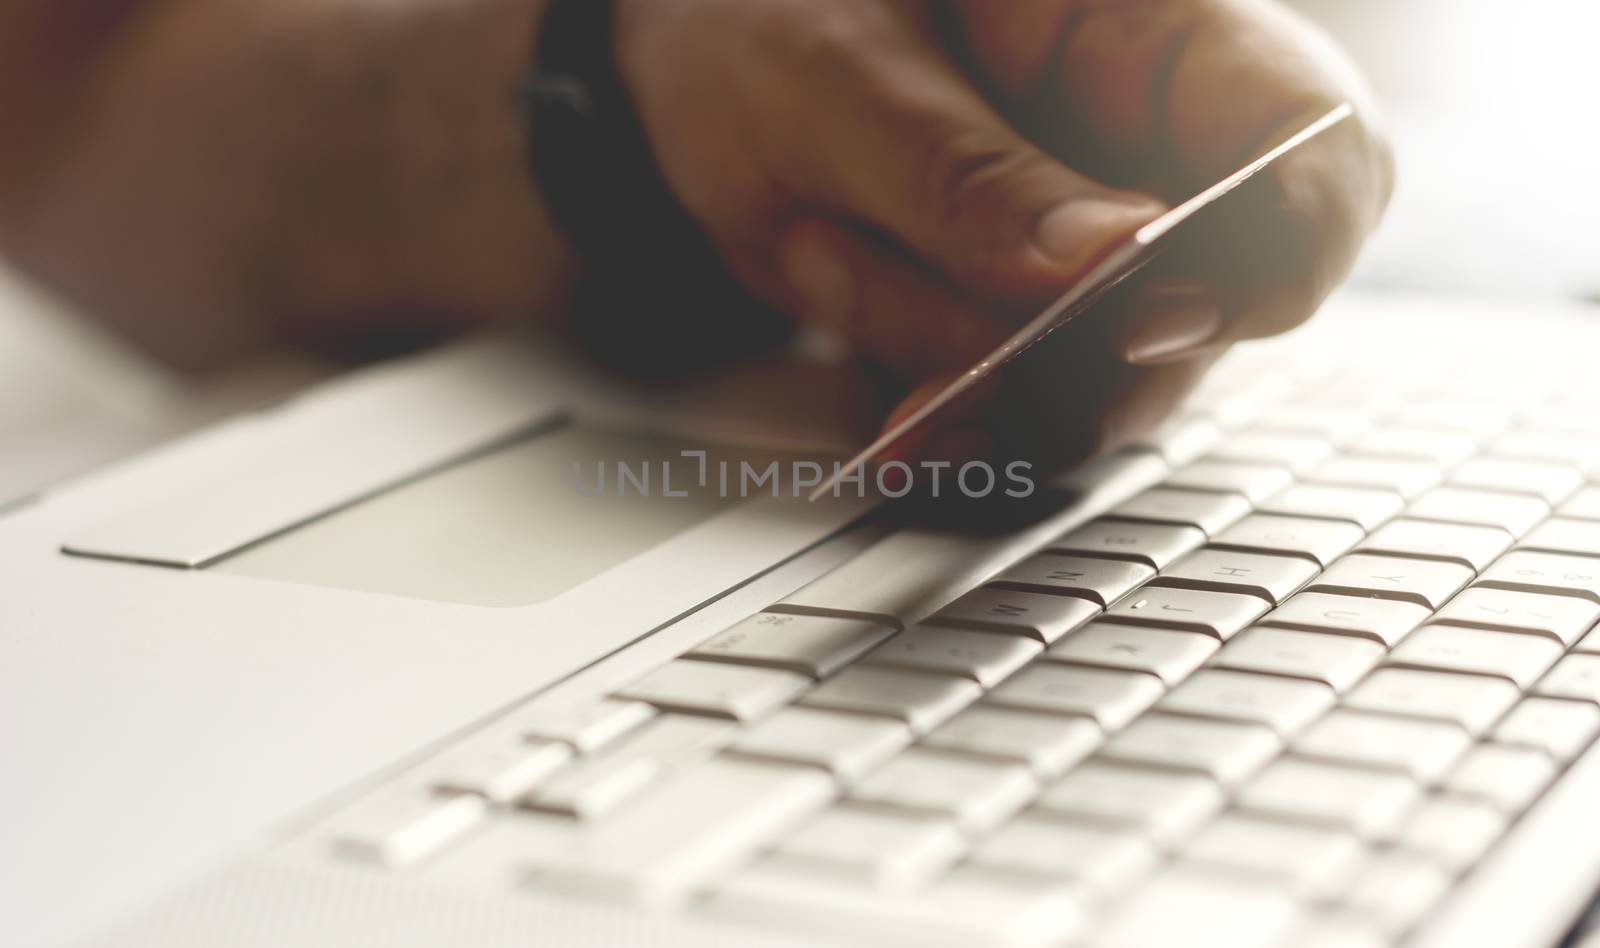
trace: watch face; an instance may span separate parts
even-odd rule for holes
[[[860,452],[811,493],[812,501],[833,490],[839,481],[867,465],[885,459],[914,434],[941,421],[948,410],[968,393],[1056,331],[1092,308],[1103,296],[1138,272],[1174,243],[1195,219],[1220,202],[1254,176],[1353,114],[1350,104],[1341,104],[1249,163],[1144,226],[1124,242],[1111,248],[1081,279],[994,350]]]

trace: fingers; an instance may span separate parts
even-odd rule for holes
[[[785,180],[803,196],[880,229],[965,290],[992,299],[1035,302],[1053,294],[1116,243],[1163,211],[1163,205],[1144,195],[1108,187],[1057,162],[1017,133],[914,21],[891,21],[907,6],[855,4],[846,17],[819,15],[800,28],[786,50],[821,86],[812,95],[827,108],[806,110],[807,121],[796,122]]]

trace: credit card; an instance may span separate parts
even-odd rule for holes
[[[1106,294],[1155,259],[1168,244],[1168,238],[1179,226],[1220,200],[1254,176],[1354,114],[1347,102],[1333,109],[1260,156],[1144,226],[1109,252],[1080,280],[993,351],[852,458],[810,494],[813,501],[833,490],[839,481],[881,457],[917,430],[937,421],[941,413],[966,392],[1067,323],[1077,318]]]

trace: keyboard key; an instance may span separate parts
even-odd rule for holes
[[[1476,451],[1476,444],[1471,437],[1461,433],[1417,428],[1388,427],[1367,432],[1348,447],[1354,454],[1424,461],[1443,467],[1449,467],[1460,463]]]
[[[1416,856],[1396,853],[1380,857],[1364,867],[1355,885],[1345,898],[1345,912],[1393,937],[1411,929],[1429,913],[1450,888],[1451,878],[1430,861]]]
[[[980,629],[996,632],[1025,635],[1044,643],[1054,642],[1069,632],[1080,627],[1101,613],[1101,608],[1085,599],[993,588],[980,588],[962,596],[927,619],[926,624]]]
[[[1186,557],[1170,567],[1152,582],[1157,585],[1254,595],[1271,603],[1281,602],[1297,591],[1318,572],[1317,564],[1295,557],[1266,555],[1205,548]]]
[[[1290,893],[1228,879],[1219,875],[1181,867],[1163,873],[1137,891],[1134,896],[1117,907],[1091,942],[1094,948],[1146,948],[1195,944],[1197,933],[1203,933],[1204,944],[1237,948],[1272,948],[1291,932],[1299,915]]]
[[[892,639],[869,654],[864,664],[948,673],[971,679],[989,688],[1002,680],[1042,651],[1043,646],[1028,638],[932,626],[916,626]]]
[[[1359,546],[1362,551],[1381,554],[1388,554],[1453,561],[1480,571],[1508,548],[1512,541],[1512,536],[1499,528],[1456,524],[1449,524],[1399,518],[1380,528]]]
[[[1294,740],[1294,749],[1298,755],[1401,771],[1422,783],[1431,783],[1441,776],[1466,752],[1472,742],[1466,731],[1452,724],[1365,713],[1337,708],[1311,726]]]
[[[1200,772],[1226,786],[1236,785],[1251,776],[1276,755],[1282,746],[1270,729],[1258,725],[1194,719],[1170,715],[1150,714],[1142,717],[1109,740],[1102,755],[1109,760]]]
[[[1024,814],[1001,828],[985,840],[974,850],[971,860],[974,864],[1076,880],[1103,895],[1119,892],[1148,874],[1155,866],[1157,859],[1156,849],[1141,835],[1132,831],[1094,827],[1043,816]]]
[[[1580,489],[1558,508],[1558,514],[1565,517],[1584,520],[1600,520],[1600,487],[1591,486]]]
[[[802,703],[806,706],[886,716],[905,722],[917,733],[925,733],[949,718],[976,699],[982,692],[981,686],[969,680],[953,676],[874,667],[858,666],[849,668],[807,694]]]
[[[1458,796],[1483,800],[1496,806],[1509,815],[1515,815],[1526,809],[1554,778],[1556,771],[1555,763],[1543,752],[1527,748],[1489,744],[1474,748],[1446,779],[1443,786],[1445,791]]]
[[[1561,659],[1549,673],[1537,685],[1534,690],[1538,694],[1549,697],[1582,700],[1600,704],[1600,655],[1590,654],[1574,654]]]
[[[477,794],[495,802],[507,802],[523,794],[567,764],[575,756],[572,748],[564,743],[540,741],[508,741],[486,746],[477,746],[472,742],[445,753],[438,762],[427,767],[433,785],[442,789]]]
[[[1467,434],[1476,438],[1492,435],[1507,426],[1512,414],[1511,408],[1500,402],[1477,398],[1464,400],[1453,397],[1429,397],[1420,401],[1410,401],[1391,416],[1393,422],[1412,428],[1439,429]]]
[[[849,793],[854,800],[945,814],[967,832],[985,832],[997,826],[1028,802],[1038,789],[1030,769],[1020,765],[984,760],[930,749],[912,748],[866,776],[852,787]]]
[[[593,753],[642,725],[656,714],[654,708],[644,702],[604,699],[595,701],[536,706],[514,712],[507,722],[528,738],[564,742],[583,754]]]
[[[1541,523],[1519,543],[1519,548],[1596,557],[1600,557],[1600,523],[1568,518],[1554,518]]]
[[[1303,897],[1315,898],[1339,891],[1350,879],[1363,856],[1362,846],[1354,836],[1335,830],[1267,821],[1240,815],[1225,815],[1201,831],[1184,849],[1183,858],[1191,864],[1200,863],[1221,866],[1267,877],[1287,886]]]
[[[1399,495],[1389,490],[1312,484],[1295,484],[1259,507],[1263,513],[1331,519],[1350,522],[1370,531],[1397,515],[1406,504]]]
[[[1545,553],[1513,551],[1494,563],[1481,577],[1480,583],[1487,586],[1531,592],[1582,597],[1600,604],[1600,559]]]
[[[1462,591],[1441,609],[1434,620],[1441,623],[1545,635],[1570,646],[1584,635],[1600,618],[1600,604],[1577,598],[1544,595],[1483,587],[1474,587]]]
[[[1600,438],[1582,435],[1549,431],[1520,430],[1501,435],[1489,444],[1488,453],[1500,457],[1553,463],[1565,467],[1585,469],[1600,462]]]
[[[1237,637],[1221,650],[1212,664],[1218,667],[1314,680],[1325,684],[1340,692],[1348,689],[1380,661],[1385,651],[1382,645],[1367,639],[1328,633],[1257,627]]]
[[[1446,486],[1434,489],[1411,503],[1407,511],[1408,516],[1416,519],[1499,528],[1518,538],[1550,514],[1550,508],[1543,500],[1530,496]]]
[[[1298,434],[1286,432],[1240,431],[1225,436],[1209,451],[1209,457],[1226,461],[1238,461],[1267,464],[1288,469],[1296,473],[1304,473],[1331,456],[1334,449],[1325,438],[1310,434]]]
[[[339,855],[392,868],[414,864],[461,837],[489,817],[488,805],[483,798],[472,794],[434,794],[407,787],[393,787],[363,799],[334,817],[326,829]]]
[[[1388,646],[1393,646],[1430,617],[1431,611],[1428,607],[1413,603],[1370,598],[1370,593],[1363,591],[1366,595],[1340,595],[1317,592],[1303,592],[1293,597],[1261,620],[1266,625],[1315,631],[1322,630],[1350,633],[1377,640]]]
[[[1260,813],[1327,824],[1349,830],[1366,839],[1385,838],[1398,828],[1407,811],[1418,799],[1419,790],[1409,777],[1286,757],[1272,764],[1240,793],[1237,803],[1244,809]]]
[[[1574,758],[1589,746],[1600,729],[1600,708],[1577,702],[1533,697],[1524,699],[1498,723],[1491,734],[1492,739],[1500,743],[1538,748],[1556,760],[1564,762]]]
[[[962,712],[929,734],[922,743],[926,746],[1012,760],[1027,764],[1039,778],[1053,779],[1082,760],[1099,747],[1103,739],[1102,731],[1093,721],[1083,718],[978,704]]]
[[[1123,561],[1051,554],[1041,554],[1027,559],[994,577],[991,583],[1036,592],[1074,596],[1086,599],[1102,608],[1155,574],[1153,569],[1142,564]]]
[[[1167,488],[1153,488],[1135,496],[1112,510],[1110,515],[1119,518],[1194,526],[1209,535],[1216,535],[1251,511],[1251,504],[1243,496]]]
[[[1393,665],[1502,676],[1525,690],[1563,654],[1560,643],[1541,636],[1438,625],[1430,625],[1417,631],[1394,649],[1389,660]]]
[[[1137,627],[1105,622],[1096,622],[1056,643],[1045,655],[1048,660],[1141,671],[1157,676],[1170,685],[1186,677],[1203,663],[1219,647],[1216,640],[1201,633]]]
[[[1486,456],[1472,459],[1461,465],[1450,473],[1450,483],[1460,486],[1495,491],[1509,491],[1536,496],[1548,504],[1558,504],[1579,487],[1583,480],[1579,471],[1564,464]]]
[[[1164,486],[1198,491],[1229,492],[1241,495],[1253,504],[1263,502],[1292,483],[1292,475],[1287,469],[1273,465],[1207,460],[1202,460],[1179,469],[1167,478]]]
[[[1061,553],[1094,556],[1109,556],[1140,561],[1155,569],[1162,568],[1173,560],[1204,543],[1207,535],[1197,527],[1118,520],[1099,519],[1073,530],[1049,544],[1048,549]]]
[[[591,821],[602,817],[641,794],[666,772],[666,763],[653,757],[618,754],[588,759],[559,774],[532,793],[522,804],[528,808],[564,814],[583,821]]]
[[[782,668],[818,678],[830,676],[893,634],[895,628],[865,620],[763,612],[756,614],[712,637],[689,653],[697,658]]]
[[[738,753],[823,767],[843,780],[855,779],[907,747],[913,738],[908,725],[896,720],[801,706],[787,708],[745,730],[730,747]]]
[[[1203,633],[1225,641],[1260,617],[1271,607],[1257,596],[1170,587],[1145,586],[1135,594],[1126,597],[1105,611],[1105,619],[1119,623],[1144,625]]]
[[[1117,766],[1092,760],[1068,773],[1060,782],[1046,788],[1037,801],[1039,808],[1071,816],[1138,828],[1159,844],[1167,847],[1187,837],[1222,808],[1225,801],[1222,790],[1206,777]]]
[[[1307,557],[1321,565],[1326,565],[1349,550],[1364,537],[1364,531],[1358,526],[1337,521],[1290,517],[1270,514],[1255,514],[1244,519],[1214,539],[1214,545],[1249,551]]]
[[[1160,680],[1151,675],[1039,662],[1028,667],[1004,682],[990,693],[989,700],[997,704],[1051,712],[1078,714],[1093,718],[1106,730],[1118,730],[1159,699],[1163,691]]]
[[[1206,452],[1219,440],[1221,433],[1215,424],[1203,418],[1190,416],[1170,418],[1142,435],[1137,435],[1129,443],[1130,448],[1142,449],[1157,452],[1169,465],[1178,466],[1192,462]]]
[[[832,779],[817,769],[731,758],[713,758],[657,784],[643,797],[602,823],[570,854],[541,877],[544,884],[571,891],[616,896],[647,905],[680,905],[710,879],[741,863],[789,829],[823,808],[835,794]]]
[[[471,886],[480,890],[503,891],[511,884],[531,881],[570,851],[581,839],[586,828],[568,817],[520,809],[498,811],[415,869],[433,880],[445,880],[453,884]]]
[[[1307,481],[1332,485],[1391,490],[1406,499],[1415,497],[1441,482],[1443,476],[1439,467],[1431,462],[1362,457],[1343,456],[1330,459],[1307,476]]]
[[[788,835],[774,851],[781,857],[818,862],[820,868],[858,880],[877,891],[904,891],[917,888],[945,870],[966,851],[966,843],[956,826],[950,820],[919,813],[873,809],[841,804],[828,809]]]
[[[1266,410],[1254,420],[1253,427],[1263,430],[1303,432],[1320,435],[1331,443],[1346,443],[1368,426],[1368,415],[1362,411],[1328,406],[1310,402],[1288,402]]]
[[[1461,872],[1478,862],[1505,832],[1507,820],[1494,806],[1481,801],[1448,797],[1434,797],[1428,799],[1410,815],[1395,842],[1399,849],[1431,860],[1451,873]]]
[[[1439,672],[1386,668],[1377,670],[1345,697],[1345,704],[1352,708],[1440,720],[1457,724],[1475,736],[1480,735],[1502,715],[1521,695],[1516,686],[1503,679]]]
[[[1461,564],[1360,553],[1344,557],[1323,573],[1308,587],[1308,591],[1349,596],[1371,596],[1411,603],[1431,609],[1439,608],[1474,577],[1473,571]]]
[[[1266,725],[1281,735],[1292,734],[1326,711],[1334,702],[1334,691],[1322,684],[1233,671],[1207,669],[1198,673],[1167,695],[1158,705],[1164,710],[1210,717],[1247,721]]]
[[[748,722],[763,716],[788,703],[812,683],[808,677],[789,671],[677,659],[641,677],[619,691],[618,696],[647,702],[661,709],[718,715]]]

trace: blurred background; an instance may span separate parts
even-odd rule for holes
[[[1591,96],[1600,86],[1600,56],[1593,43],[1600,30],[1600,4],[1576,0],[1287,0],[1337,35],[1366,71],[1387,108],[1400,160],[1400,179],[1389,217],[1371,245],[1355,279],[1362,286],[1502,297],[1600,300],[1600,241],[1593,232],[1600,217],[1600,189],[1595,182],[1600,133]],[[179,377],[134,355],[81,319],[24,285],[0,263],[0,508],[23,501],[36,488],[245,406],[283,394],[333,369],[302,355],[280,354],[214,378]]]

